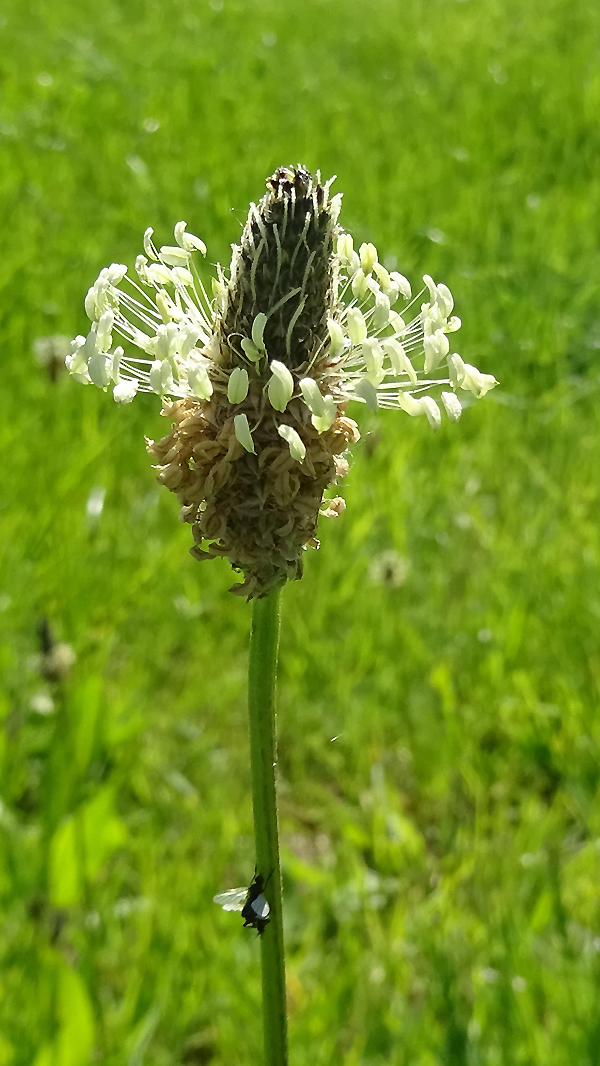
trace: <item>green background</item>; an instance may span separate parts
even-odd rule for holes
[[[0,17],[0,443],[2,448],[0,630],[2,745],[0,825],[0,1066],[248,1066],[262,1061],[257,937],[211,903],[215,891],[249,883],[254,868],[245,699],[249,607],[226,593],[232,577],[221,561],[200,567],[189,557],[190,530],[178,522],[176,499],[156,485],[142,438],[164,433],[155,398],[141,396],[128,408],[61,375],[54,382],[32,355],[35,338],[85,331],[84,294],[103,265],[134,261],[147,225],[167,244],[179,218],[207,242],[209,262],[226,262],[247,210],[276,166],[299,161],[336,180],[345,197],[341,222],[417,283],[425,271],[450,285],[463,323],[458,349],[465,360],[499,377],[501,388],[438,433],[400,413],[357,411],[363,439],[353,452],[343,518],[321,524],[321,551],[308,555],[304,581],[285,589],[280,690],[281,811],[292,1066],[591,1066],[600,1062],[599,551],[598,515],[600,8],[593,0],[406,0],[267,2],[5,0]],[[64,683],[45,683],[36,668],[36,627],[43,616],[78,657]],[[106,492],[102,513],[94,517],[86,503],[97,488]]]

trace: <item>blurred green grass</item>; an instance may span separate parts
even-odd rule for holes
[[[0,216],[2,220],[0,439],[3,457],[0,612],[2,754],[0,881],[4,934],[0,951],[0,1066],[241,1066],[260,1061],[258,944],[211,903],[214,891],[250,881],[254,865],[244,695],[249,609],[229,596],[226,566],[197,567],[173,499],[155,485],[142,439],[163,429],[151,397],[124,409],[63,377],[52,383],[31,354],[35,338],[84,330],[83,295],[103,264],[133,261],[149,224],[164,242],[180,217],[207,241],[211,261],[226,261],[248,206],[276,165],[299,161],[339,178],[345,224],[359,240],[373,240],[414,282],[426,271],[451,285],[463,323],[459,349],[465,358],[501,379],[501,389],[438,435],[398,414],[364,415],[346,486],[347,514],[321,528],[321,551],[308,557],[305,580],[286,589],[280,687],[281,805],[293,1065],[360,1066],[590,1066],[600,1062],[600,918],[598,478],[599,218],[600,8],[590,0],[406,0],[278,2],[114,0],[102,4],[5,0],[0,20]],[[36,627],[43,616],[79,656],[64,684],[46,683],[36,671]],[[380,578],[390,551],[401,557],[402,584]],[[99,517],[85,511],[96,489],[107,493]]]

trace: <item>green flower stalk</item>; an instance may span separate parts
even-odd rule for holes
[[[285,1066],[287,1059],[287,1023],[281,880],[279,853],[275,770],[277,760],[275,718],[275,690],[279,632],[279,591],[268,596],[255,599],[253,607],[249,662],[248,699],[249,708],[252,786],[257,871],[261,871],[269,909],[269,924],[261,934],[261,949],[265,1061],[266,1066]]]
[[[318,517],[337,517],[345,508],[335,488],[348,471],[347,449],[360,438],[357,425],[345,412],[354,401],[372,408],[394,408],[414,417],[424,415],[435,430],[443,415],[456,422],[464,406],[487,393],[497,382],[451,351],[449,339],[460,327],[449,288],[424,275],[424,287],[414,299],[406,277],[381,265],[375,245],[363,244],[356,252],[352,237],[340,227],[341,194],[331,196],[331,185],[299,166],[279,168],[268,180],[265,196],[250,208],[239,246],[234,246],[228,275],[219,265],[208,295],[194,260],[207,252],[202,240],[188,233],[184,221],[174,225],[175,244],[157,249],[148,228],[133,279],[122,264],[104,268],[84,301],[92,329],[73,341],[66,366],[78,381],[112,391],[117,403],[130,403],[139,391],[159,394],[171,429],[161,440],[146,442],[160,481],[179,498],[182,519],[192,527],[196,560],[225,557],[243,578],[231,590],[254,601],[249,674],[250,738],[258,875],[245,900],[246,919],[261,933],[266,1065],[286,1064],[285,987],[275,784],[275,724],[274,711],[279,589],[289,580],[301,578],[306,547],[317,547]],[[128,345],[113,347],[114,334]]]

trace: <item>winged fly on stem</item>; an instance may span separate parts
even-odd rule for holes
[[[263,932],[269,922],[270,907],[263,893],[270,876],[265,881],[262,875],[255,872],[254,879],[249,887],[234,888],[218,894],[213,897],[214,901],[226,911],[239,911],[244,919],[244,927],[255,928],[260,936]]]

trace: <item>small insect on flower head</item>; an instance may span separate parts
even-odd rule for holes
[[[408,279],[380,264],[376,247],[368,242],[355,251],[352,237],[338,226],[342,195],[330,196],[330,185],[300,166],[279,168],[267,181],[267,192],[258,205],[251,204],[239,246],[234,246],[228,278],[219,266],[209,299],[193,259],[207,249],[180,221],[175,227],[176,245],[156,248],[149,228],[135,266],[139,282],[128,279],[126,267],[116,264],[104,269],[86,297],[85,308],[93,324],[87,337],[76,337],[66,364],[76,380],[112,390],[118,403],[129,403],[138,391],[157,392],[173,428],[161,441],[148,441],[148,450],[157,462],[158,479],[179,497],[182,519],[191,525],[195,543],[191,553],[200,560],[224,556],[245,578],[231,590],[249,598],[264,595],[301,574],[304,548],[319,545],[315,538],[319,515],[334,517],[344,510],[341,498],[323,500],[325,492],[349,471],[345,451],[360,438],[356,423],[346,415],[347,404],[356,401],[375,409],[396,408],[412,416],[424,415],[434,429],[442,423],[442,407],[451,421],[459,419],[464,403],[483,396],[497,383],[450,351],[449,336],[460,327],[449,288],[424,276],[425,289],[413,300]],[[134,358],[113,342],[113,333],[138,348],[144,357]],[[425,293],[419,310],[414,305]]]
[[[247,888],[230,889],[213,897],[213,901],[221,906],[224,910],[233,911],[239,911],[244,919],[244,927],[255,928],[260,936],[263,932],[270,920],[270,907],[263,894],[266,883],[261,874],[256,873],[251,885]]]

